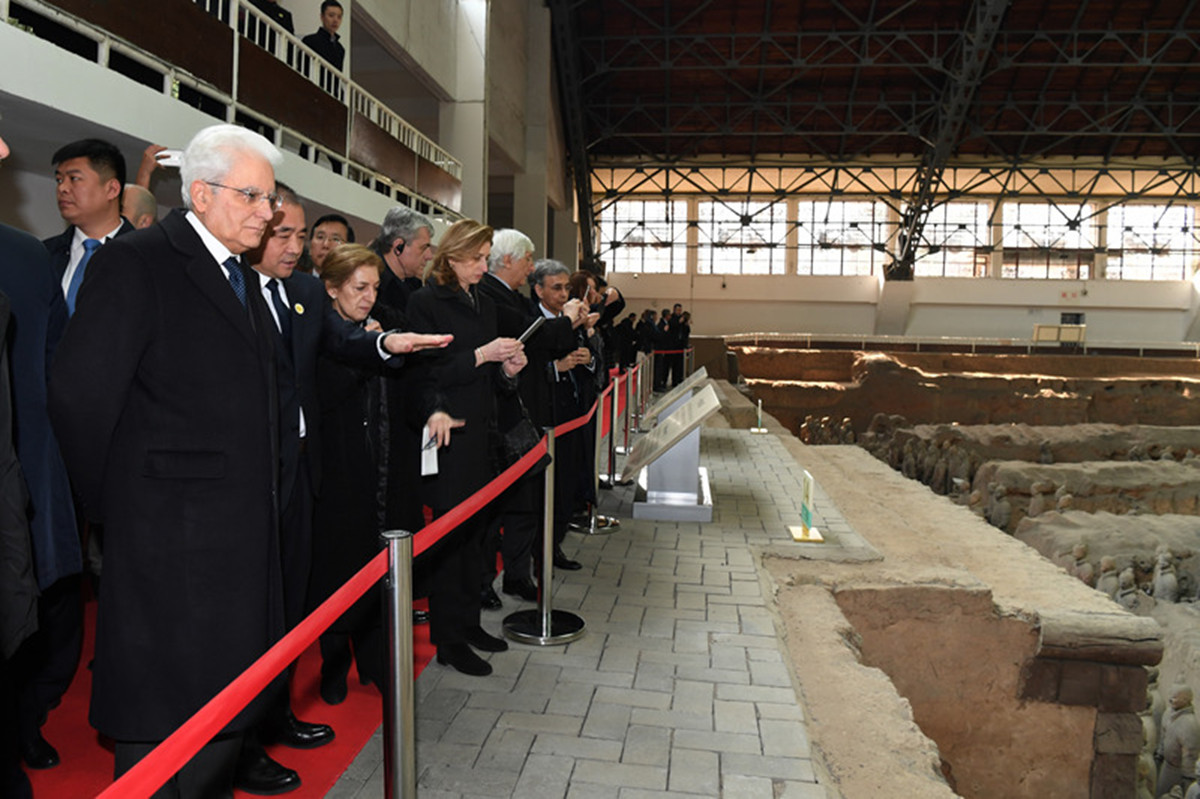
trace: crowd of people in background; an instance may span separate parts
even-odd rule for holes
[[[15,321],[6,351],[14,401],[11,448],[30,512],[4,530],[0,610],[0,707],[18,721],[0,737],[0,784],[6,797],[31,795],[23,771],[56,767],[60,757],[41,729],[70,684],[80,659],[85,595],[98,595],[90,721],[115,743],[115,773],[126,771],[379,552],[381,529],[417,530],[462,502],[522,454],[519,431],[556,425],[585,414],[617,368],[630,367],[640,352],[661,351],[656,386],[679,382],[690,328],[681,307],[624,316],[626,301],[602,276],[538,256],[526,234],[463,219],[447,228],[405,205],[391,208],[370,245],[357,244],[351,221],[334,211],[310,220],[305,201],[277,177],[281,153],[258,133],[218,124],[198,133],[180,157],[183,207],[160,216],[151,188],[164,148],[146,147],[134,181],[127,183],[124,157],[114,145],[96,138],[66,144],[52,156],[58,209],[68,228],[43,242],[0,225],[0,285]],[[438,662],[469,675],[486,676],[493,666],[477,652],[503,652],[508,644],[482,629],[480,612],[504,605],[496,588],[498,551],[503,564],[500,592],[521,602],[537,602],[544,468],[555,469],[554,567],[580,569],[561,547],[569,527],[596,505],[594,433],[562,437],[552,465],[541,464],[414,562],[415,593],[429,601],[413,622],[428,623]],[[168,796],[226,795],[231,787],[272,795],[299,787],[301,775],[271,759],[264,746],[320,747],[336,735],[328,725],[300,720],[290,708],[287,671],[163,789]],[[386,670],[378,594],[371,591],[320,637],[320,696],[328,705],[344,702],[352,663],[362,681],[382,688]],[[6,497],[10,511],[26,505],[18,492]]]

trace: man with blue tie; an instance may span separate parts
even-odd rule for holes
[[[52,157],[56,187],[56,200],[60,214],[69,226],[62,234],[46,239],[43,243],[50,252],[55,273],[61,283],[69,314],[74,314],[78,292],[93,254],[108,240],[135,230],[121,215],[122,192],[126,175],[125,161],[120,151],[109,142],[98,139],[85,139],[62,146]]]

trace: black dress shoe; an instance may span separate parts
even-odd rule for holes
[[[429,624],[430,614],[429,610],[413,609],[412,614],[412,621],[414,625]]]
[[[322,700],[328,705],[338,705],[346,699],[348,693],[347,676],[344,672],[331,674],[322,671],[319,690]]]
[[[489,634],[481,627],[477,626],[472,629],[468,630],[465,636],[465,640],[473,647],[482,651],[491,652],[498,652],[507,651],[508,647],[507,643],[502,639]]]
[[[579,562],[571,559],[564,553],[560,547],[555,547],[554,552],[553,564],[555,568],[571,571],[579,570],[583,567]]]
[[[538,600],[538,594],[537,587],[531,578],[526,577],[524,578],[518,578],[511,581],[507,580],[503,581],[502,585],[502,589],[505,594],[516,596],[524,600],[535,602]]]
[[[503,608],[503,603],[490,584],[481,593],[481,608],[487,610],[497,610]]]
[[[460,672],[472,676],[485,676],[492,673],[492,666],[471,650],[467,643],[458,643],[447,644],[437,647],[437,659],[438,663],[450,666]]]
[[[271,759],[261,747],[257,747],[253,755],[249,749],[244,749],[238,759],[234,782],[235,787],[242,791],[258,795],[278,795],[300,788],[301,780],[297,772]]]
[[[58,754],[54,747],[47,742],[39,731],[32,740],[22,742],[20,746],[21,758],[29,768],[39,770],[48,769],[59,765],[60,759]]]
[[[297,719],[289,708],[283,723],[264,734],[264,743],[273,743],[299,749],[309,749],[319,747],[328,743],[334,739],[335,735],[333,730],[329,725],[309,723]]]

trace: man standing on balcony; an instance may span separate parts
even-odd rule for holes
[[[315,32],[306,36],[302,40],[303,44],[311,48],[331,65],[339,71],[343,70],[345,51],[344,47],[340,42],[340,37],[337,32],[342,22],[343,16],[343,8],[339,0],[323,0],[320,9],[321,28]]]
[[[291,12],[283,7],[275,0],[251,0],[252,4],[263,13],[272,21],[278,24],[289,33],[294,34],[293,18]]]

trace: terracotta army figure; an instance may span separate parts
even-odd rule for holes
[[[1035,481],[1030,487],[1030,491],[1031,495],[1027,515],[1029,517],[1037,517],[1047,510],[1048,504],[1045,495],[1053,486],[1043,481]]]
[[[1003,485],[997,484],[993,487],[993,502],[987,520],[994,526],[1002,530],[1007,530],[1011,520],[1011,505],[1007,497],[1007,490]]]
[[[1067,490],[1067,486],[1064,484],[1057,489],[1055,493],[1056,499],[1056,511],[1063,512],[1072,508],[1074,504],[1074,496]]]
[[[1200,757],[1193,765],[1193,774],[1196,778],[1188,788],[1184,799],[1200,799]]]
[[[1072,553],[1074,560],[1072,574],[1086,584],[1094,587],[1096,580],[1095,569],[1093,565],[1087,560],[1088,548],[1086,543],[1080,542],[1073,547]]]
[[[1145,595],[1138,590],[1135,579],[1135,574],[1132,566],[1121,571],[1119,578],[1119,587],[1116,600],[1121,606],[1132,612],[1137,612],[1147,604]]]
[[[1162,759],[1156,790],[1160,796],[1169,792],[1172,787],[1182,784],[1184,778],[1195,778],[1195,764],[1200,752],[1200,724],[1196,720],[1193,704],[1193,692],[1189,687],[1181,685],[1175,687],[1170,700],[1170,708],[1164,716],[1164,729],[1160,747]]]
[[[1119,577],[1116,568],[1116,562],[1114,558],[1106,555],[1101,557],[1100,564],[1100,573],[1095,584],[1097,589],[1115,600],[1119,587]]]
[[[1054,458],[1050,443],[1048,440],[1043,440],[1039,447],[1039,463],[1044,464],[1054,464]]]
[[[1156,551],[1156,563],[1153,580],[1153,595],[1156,600],[1160,601],[1177,602],[1179,594],[1178,580],[1175,571],[1172,556],[1168,547],[1161,545]]]

